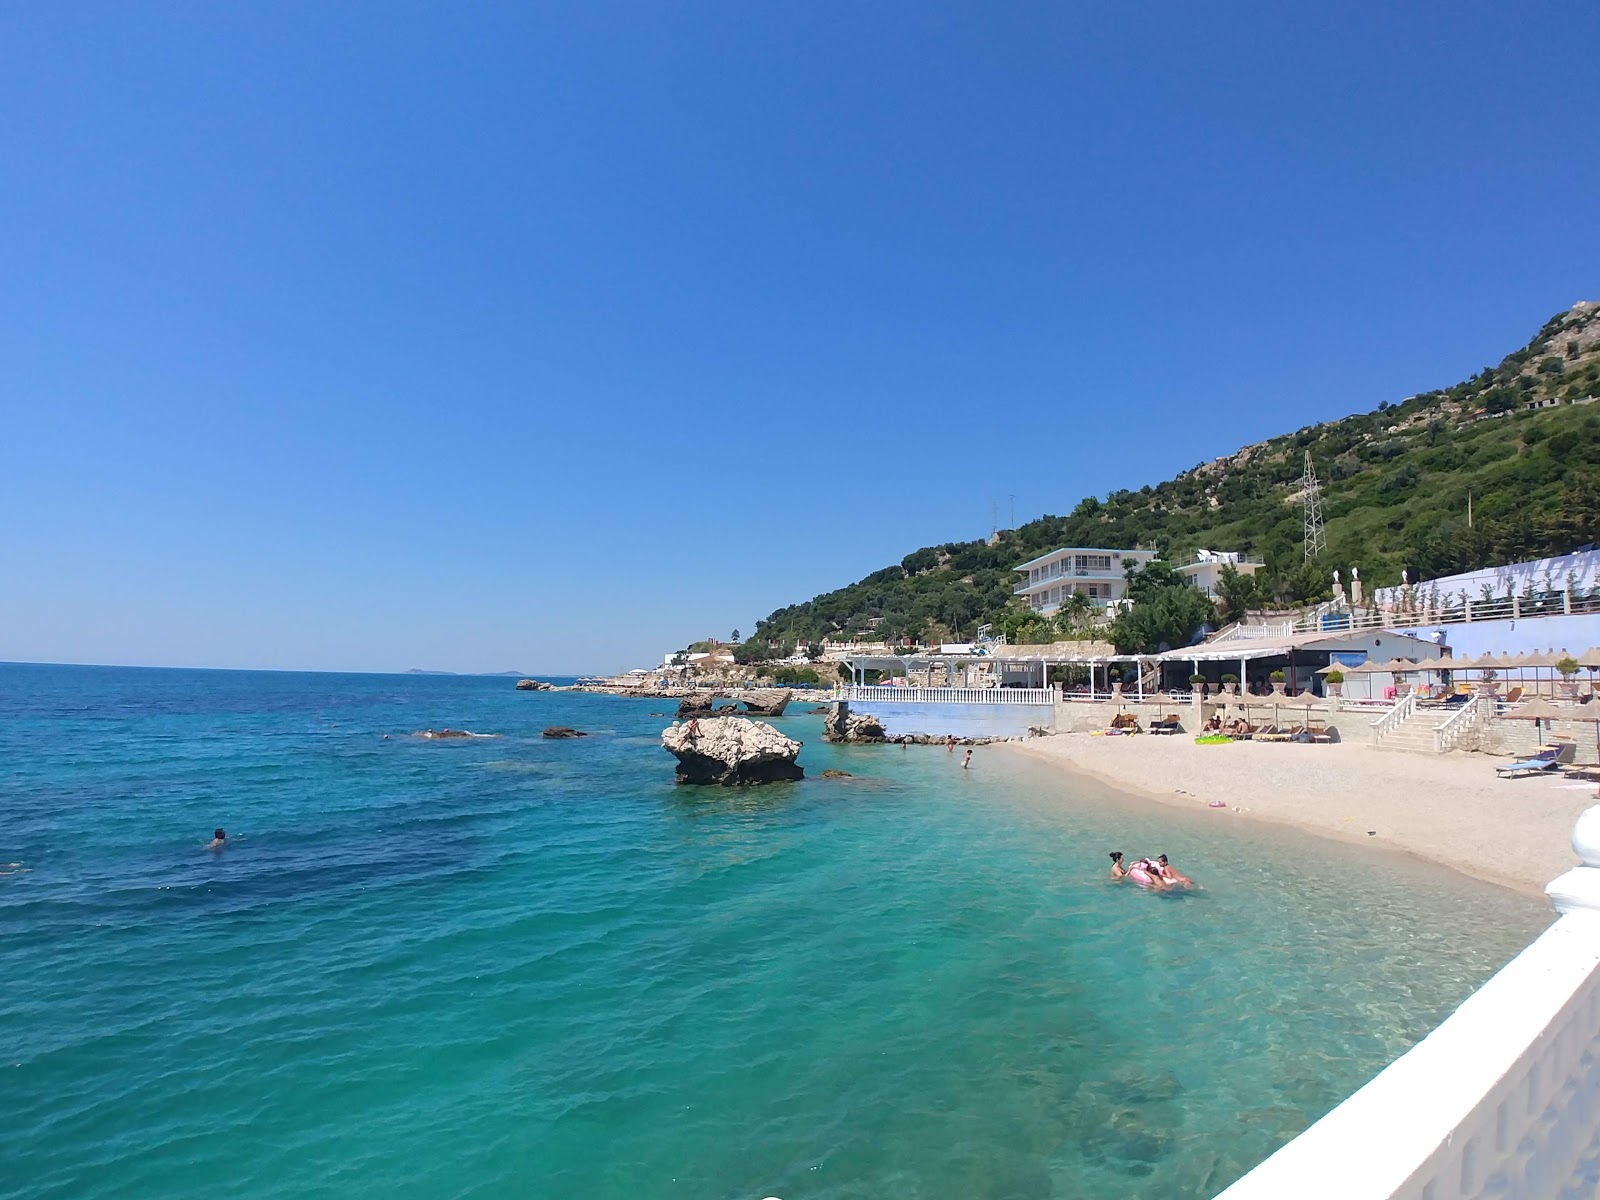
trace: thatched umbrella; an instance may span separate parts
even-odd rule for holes
[[[1536,736],[1543,740],[1542,728],[1545,723],[1561,719],[1572,719],[1570,710],[1561,708],[1542,698],[1536,697],[1506,710],[1502,715],[1505,719],[1532,720],[1536,722]]]
[[[1600,668],[1600,648],[1593,647],[1574,657],[1580,666],[1592,671]]]
[[[1310,726],[1311,705],[1322,703],[1321,698],[1317,696],[1308,689],[1290,699],[1290,703],[1296,705],[1304,705],[1306,718],[1305,725]]]

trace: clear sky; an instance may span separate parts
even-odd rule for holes
[[[987,535],[994,501],[1002,522],[1068,510],[1083,496],[1153,482],[1252,440],[1454,382],[1524,343],[1551,313],[1600,294],[1600,156],[1593,113],[1600,5],[1570,4],[611,4],[275,3],[9,4],[0,9],[0,542],[0,660],[301,668],[581,671],[627,667],[859,577],[925,544]]]

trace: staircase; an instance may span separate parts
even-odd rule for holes
[[[1458,714],[1459,710],[1434,707],[1413,706],[1402,719],[1385,724],[1375,723],[1374,742],[1380,748],[1431,754],[1437,753],[1435,731]]]

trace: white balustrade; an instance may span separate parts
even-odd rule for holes
[[[850,685],[843,689],[843,699],[855,703],[931,703],[1052,705],[1056,697],[1055,689],[990,687],[940,688],[882,685]]]
[[[1452,749],[1469,733],[1473,731],[1481,721],[1484,709],[1480,704],[1481,696],[1473,695],[1460,709],[1434,730],[1434,750],[1441,753]]]
[[[1600,1194],[1600,805],[1578,817],[1571,843],[1581,862],[1545,889],[1560,917],[1550,928],[1466,1001],[1433,1032],[1338,1107],[1219,1195],[1216,1200],[1283,1200],[1284,1196],[1370,1200],[1577,1200]]]
[[[1397,728],[1407,720],[1415,710],[1416,702],[1415,693],[1409,692],[1403,696],[1381,717],[1371,723],[1374,742],[1380,741],[1383,737]]]

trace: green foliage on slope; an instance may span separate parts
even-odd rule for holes
[[[1585,397],[1600,397],[1600,305],[1585,304],[1553,317],[1527,346],[1460,384],[1268,440],[1151,486],[1082,499],[1066,516],[1045,516],[993,539],[926,547],[856,583],[776,611],[758,624],[752,644],[867,633],[928,638],[971,633],[981,622],[995,622],[1038,641],[1055,631],[1019,611],[1012,595],[1016,565],[1061,546],[1156,548],[1173,562],[1187,561],[1198,547],[1241,551],[1268,565],[1257,588],[1235,586],[1235,604],[1309,601],[1325,594],[1333,568],[1359,567],[1369,588],[1397,583],[1403,566],[1417,579],[1553,553],[1600,539],[1600,404],[1572,404]],[[1323,487],[1328,549],[1314,564],[1304,564],[1299,480],[1308,449]],[[1558,406],[1529,411],[1528,403],[1553,402]]]

